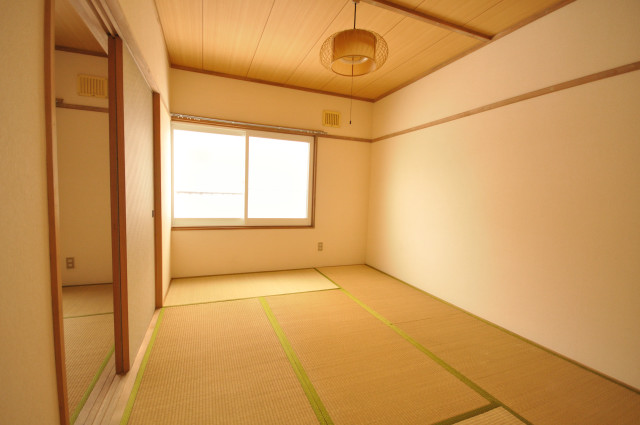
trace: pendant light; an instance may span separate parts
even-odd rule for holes
[[[320,60],[325,67],[337,74],[345,76],[358,76],[370,73],[380,68],[387,59],[388,51],[387,43],[380,35],[372,31],[361,29],[356,29],[356,13],[358,0],[354,0],[354,25],[352,29],[335,33],[328,38],[323,44],[320,51]]]

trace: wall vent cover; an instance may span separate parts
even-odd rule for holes
[[[324,110],[323,113],[322,121],[322,125],[326,127],[340,127],[340,113],[336,111],[332,111]]]
[[[83,96],[95,97],[102,98],[108,98],[108,82],[107,78],[100,77],[80,74],[79,73],[77,81],[77,87],[78,95]]]

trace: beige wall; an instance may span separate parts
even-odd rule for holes
[[[63,285],[112,282],[110,208],[109,131],[108,113],[56,108],[57,128],[60,224],[60,267]],[[108,107],[108,99],[81,96],[77,95],[76,79],[79,74],[107,77],[107,58],[56,51],[55,57],[56,73],[56,96],[68,103],[90,106]],[[76,268],[66,269],[65,257],[74,257]]]
[[[366,216],[370,144],[365,143],[325,139],[319,139],[318,151],[316,225],[314,229],[227,230],[181,230],[172,232],[172,277],[178,277],[303,268],[329,265],[360,264],[364,262],[366,235]],[[323,252],[317,251],[317,242],[323,242]]]
[[[542,18],[425,78],[376,103],[373,114],[373,136],[378,137],[538,89],[637,61],[640,30],[637,19],[640,14],[640,3],[636,0],[617,0],[610,2],[595,0],[578,0]]]
[[[316,229],[228,230],[172,231],[172,276],[177,277],[312,267],[316,266],[360,263],[364,261],[368,196],[368,181],[370,145],[366,143],[320,138],[318,143]],[[176,112],[218,118],[321,130],[322,109],[341,110],[343,121],[348,111],[348,99],[222,78],[183,71],[171,70],[171,109]],[[354,102],[353,126],[331,129],[330,133],[348,135],[354,137],[369,137],[371,104],[364,102]],[[324,242],[323,252],[317,251],[317,242]]]
[[[132,33],[122,34],[123,40],[130,43],[129,36],[133,38],[139,48],[145,63],[138,63],[139,67],[145,66],[152,78],[148,83],[154,90],[160,93],[164,103],[168,105],[169,101],[168,58],[162,27],[161,27],[154,0],[139,0],[135,1],[121,0],[106,0],[110,4],[118,3],[127,21],[126,26]]]
[[[3,242],[0,246],[0,336],[2,340],[0,356],[0,424],[57,424],[58,416],[49,266],[45,153],[43,36],[44,2],[29,0],[18,2],[3,2],[0,25],[6,35],[0,39],[2,58],[0,62],[0,114],[2,121],[0,128],[0,216],[0,232]]]
[[[171,137],[171,120],[169,112],[162,103],[160,116],[161,122],[161,132],[162,136],[161,145],[161,166],[162,180],[161,184],[162,200],[162,244],[163,248],[162,257],[163,264],[162,271],[162,298],[164,299],[168,291],[171,278],[171,226],[172,188]]]
[[[153,207],[153,145],[152,96],[151,91],[125,45],[123,52],[124,123],[125,151],[126,209],[127,255],[127,270],[129,314],[130,360],[135,359],[155,309],[155,277]]]
[[[640,388],[640,338],[640,262],[640,143],[639,99],[640,73],[638,71],[532,99],[376,143],[372,151],[367,263],[480,316],[631,385]],[[637,25],[640,2],[619,0],[614,3],[580,0],[506,37],[374,105],[377,136],[569,79],[639,60],[640,31]]]
[[[365,138],[371,138],[371,115],[374,105],[369,102],[353,101],[352,125],[349,125],[349,117],[350,99],[254,83],[179,70],[170,69],[171,112],[263,124],[320,130],[326,130],[329,134]],[[340,111],[342,123],[341,128],[322,128],[322,110]]]
[[[55,91],[56,98],[62,98],[65,103],[108,108],[108,98],[103,98],[83,96],[77,95],[77,78],[78,74],[90,75],[104,78],[108,78],[108,60],[107,58],[55,50],[55,72],[56,84]]]
[[[63,285],[106,283],[112,282],[109,162],[109,133],[108,114],[104,113],[57,108],[56,113],[58,133],[58,158],[60,229],[60,267]],[[73,257],[75,261],[75,269],[66,269],[65,257]]]
[[[163,252],[163,293],[166,294],[170,280],[170,259],[171,247],[170,243],[171,225],[171,138],[169,125],[170,117],[167,109],[169,104],[169,62],[162,29],[158,17],[154,0],[127,1],[117,0],[107,0],[110,5],[118,4],[124,15],[127,22],[122,24],[130,31],[122,35],[125,42],[135,42],[140,50],[142,57],[137,59],[142,59],[138,65],[144,67],[145,74],[149,73],[149,85],[160,94],[162,101],[161,115],[162,127],[162,151],[161,155],[163,167],[162,195],[163,199]]]

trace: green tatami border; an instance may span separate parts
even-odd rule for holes
[[[487,413],[497,408],[503,407],[492,403],[485,406],[455,416],[436,423],[430,425],[453,425],[462,421],[473,418],[480,415]]]
[[[146,350],[136,377],[136,379],[120,422],[121,425],[127,424],[131,415],[135,401],[149,358],[158,333],[164,312],[164,308],[161,308],[149,343]]]
[[[301,385],[303,390],[313,409],[320,424],[329,425],[333,425],[333,422],[298,358],[293,348],[287,338],[285,333],[264,297],[259,297],[259,300],[266,315],[279,340],[286,355]]]
[[[115,346],[113,344],[112,346],[92,380],[79,403],[71,414],[70,420],[70,424],[73,425],[74,424],[87,401],[97,382],[102,374],[115,350]]]
[[[363,265],[424,294],[480,321],[533,346],[583,369],[635,393],[640,394],[640,389],[627,384],[594,369],[542,345],[479,316],[438,297],[415,286],[374,267],[364,263]],[[336,284],[330,278],[329,280]]]
[[[360,300],[333,280],[316,268],[318,272],[341,289],[345,294],[364,309],[393,330],[400,336],[434,361],[440,366],[490,402],[490,406],[498,407],[502,407],[525,424],[529,425],[533,424],[495,397],[457,370],[447,363],[442,359],[415,340],[405,332],[396,326],[390,321]]]

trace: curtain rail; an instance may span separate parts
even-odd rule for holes
[[[314,136],[322,136],[328,134],[324,131],[314,130],[277,126],[245,122],[212,118],[195,116],[175,113],[171,113],[172,119],[190,122],[197,122],[211,124],[215,124],[223,126],[238,127],[250,129],[274,131],[286,132]]]

